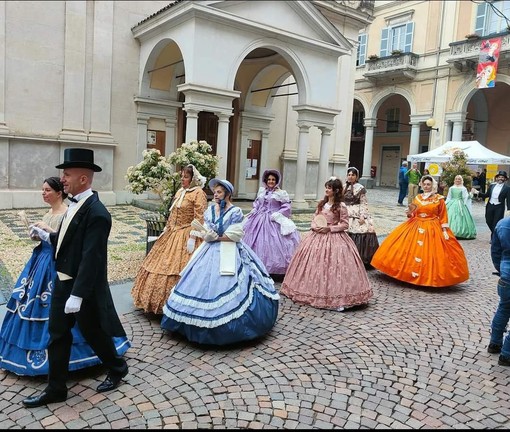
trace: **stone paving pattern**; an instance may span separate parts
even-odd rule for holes
[[[274,329],[263,340],[222,348],[197,346],[161,330],[159,317],[136,311],[122,315],[122,320],[134,346],[125,354],[131,371],[121,386],[109,393],[97,394],[95,388],[104,377],[102,366],[72,373],[69,382],[69,399],[65,402],[29,410],[22,407],[21,400],[44,389],[46,379],[21,377],[0,370],[0,425],[6,429],[34,428],[189,429],[304,429],[370,429],[374,428],[430,429],[434,428],[505,429],[510,427],[510,368],[497,365],[498,356],[486,353],[490,324],[498,299],[490,256],[489,232],[483,218],[483,203],[474,203],[473,207],[479,233],[476,240],[461,241],[470,264],[470,280],[448,289],[420,288],[393,280],[375,270],[368,271],[375,295],[368,306],[352,309],[342,313],[296,305],[282,295],[279,317]],[[404,220],[403,207],[396,206],[397,190],[377,188],[367,192],[380,237]],[[138,211],[126,206],[120,211],[131,221],[125,235],[143,236],[145,228],[137,219]],[[310,215],[301,214],[300,230],[307,230]],[[0,222],[6,224],[4,213],[0,212]]]

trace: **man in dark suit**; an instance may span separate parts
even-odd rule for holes
[[[495,177],[495,182],[490,185],[487,193],[478,192],[474,189],[472,190],[474,194],[482,198],[489,198],[485,210],[485,216],[486,222],[491,231],[491,236],[497,224],[505,215],[505,210],[510,211],[510,187],[506,184],[508,177],[506,171],[498,171]]]
[[[115,308],[107,278],[107,244],[111,226],[111,216],[91,187],[95,172],[101,171],[100,167],[94,164],[94,155],[92,150],[77,148],[71,148],[64,151],[64,163],[55,167],[64,170],[61,179],[64,186],[64,191],[72,197],[67,213],[58,232],[50,234],[35,226],[31,229],[43,240],[51,242],[55,250],[57,277],[50,306],[49,327],[50,339],[48,349],[49,366],[48,385],[41,394],[22,400],[25,407],[35,407],[66,400],[67,396],[67,380],[72,338],[71,330],[76,321],[86,340],[108,370],[107,378],[96,388],[99,393],[116,388],[129,371],[126,361],[118,355],[113,342],[112,336],[122,337],[126,335]]]

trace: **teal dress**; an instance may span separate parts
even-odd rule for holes
[[[446,203],[449,225],[456,238],[461,239],[476,239],[476,227],[470,209],[469,194],[465,186],[453,186],[449,188]]]

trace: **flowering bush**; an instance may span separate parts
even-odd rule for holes
[[[139,194],[149,191],[158,195],[162,202],[161,211],[167,218],[167,212],[171,202],[176,192],[180,187],[180,170],[188,164],[193,164],[204,177],[209,180],[217,175],[219,157],[212,154],[212,148],[207,142],[202,140],[182,144],[177,150],[166,157],[162,156],[159,150],[153,149],[144,150],[143,155],[143,160],[135,166],[129,166],[125,177],[128,182],[127,189],[135,194]]]

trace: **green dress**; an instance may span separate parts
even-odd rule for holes
[[[460,239],[472,239],[476,238],[476,227],[469,206],[469,194],[465,186],[453,186],[449,188],[446,203],[449,224],[450,228],[456,237]]]

